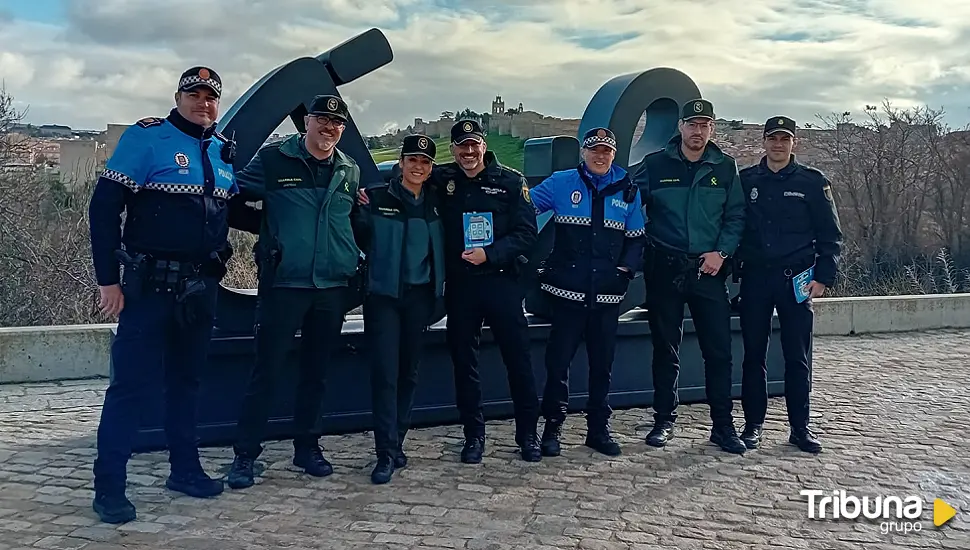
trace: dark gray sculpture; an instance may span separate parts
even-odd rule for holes
[[[599,126],[609,127],[618,138],[616,163],[632,171],[647,153],[661,148],[676,130],[680,104],[700,96],[698,88],[686,74],[671,68],[657,68],[642,72],[618,76],[605,83],[592,98],[583,116],[577,136],[559,136],[530,139],[525,143],[524,174],[532,187],[554,171],[574,167],[580,162],[578,137],[589,128]],[[281,122],[288,117],[300,132],[304,131],[303,118],[310,100],[317,94],[340,95],[338,87],[362,77],[391,62],[393,55],[390,45],[381,30],[371,29],[315,57],[299,58],[279,67],[256,82],[227,112],[218,128],[221,133],[236,140],[237,150],[234,167],[241,170]],[[256,301],[254,289],[229,289],[222,287],[216,324],[221,333],[251,333]],[[394,163],[385,163],[378,169],[359,131],[351,118],[339,143],[340,148],[356,160],[361,170],[361,184],[365,187],[391,178]],[[535,279],[535,269],[552,249],[554,225],[547,223],[550,215],[538,217],[540,230],[539,243],[526,268],[523,283],[527,289],[526,310],[538,317],[546,317],[543,296]],[[642,278],[638,276],[631,284],[626,298],[621,305],[622,314],[643,303],[644,293]],[[635,128],[645,111],[646,128],[637,142],[632,142]],[[443,319],[444,311],[438,311],[435,320]]]

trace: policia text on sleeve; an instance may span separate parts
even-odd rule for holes
[[[742,170],[740,175],[747,202],[747,216],[744,236],[737,255],[741,278],[738,305],[745,351],[742,366],[742,397],[746,426],[741,436],[750,449],[759,446],[767,407],[767,375],[766,358],[773,314],[777,310],[781,331],[782,350],[785,361],[786,400],[792,443],[809,452],[818,452],[822,447],[808,427],[811,378],[810,357],[814,316],[811,297],[799,303],[795,296],[793,278],[808,269],[813,268],[811,287],[813,297],[834,284],[842,241],[842,232],[829,181],[817,170],[799,163],[792,152],[797,132],[795,121],[779,115],[765,122],[765,155],[758,164]]]
[[[261,148],[238,178],[242,198],[263,201],[262,218],[256,250],[259,280],[256,320],[256,360],[238,422],[235,458],[227,480],[232,488],[249,487],[253,482],[253,461],[260,455],[274,383],[296,331],[301,330],[301,371],[295,403],[294,465],[317,477],[332,474],[332,465],[323,457],[318,442],[321,434],[320,409],[326,389],[326,370],[334,347],[339,340],[352,280],[357,274],[360,254],[354,234],[359,214],[355,199],[359,184],[359,169],[355,161],[336,147],[349,116],[345,102],[337,96],[316,96],[305,118],[307,131]]]
[[[431,181],[440,199],[445,243],[447,339],[455,370],[456,397],[461,422],[464,426],[465,444],[461,454],[464,462],[480,462],[485,443],[485,428],[478,363],[478,350],[483,321],[487,321],[501,351],[508,373],[516,420],[516,441],[525,460],[540,460],[537,437],[538,399],[527,339],[527,323],[522,305],[523,290],[518,280],[521,265],[537,240],[537,223],[526,180],[521,174],[500,164],[494,154],[487,150],[481,125],[476,121],[458,121],[452,128],[451,133],[455,162],[437,166],[433,171]],[[492,213],[494,244],[465,252],[463,215],[467,212],[488,212]]]
[[[103,302],[111,303],[112,314],[120,310],[117,332],[111,348],[113,372],[103,407],[97,442],[98,454],[94,464],[95,510],[104,522],[117,523],[135,520],[135,509],[125,496],[126,467],[144,393],[164,382],[166,426],[172,471],[166,487],[197,497],[214,496],[222,491],[222,483],[207,477],[200,464],[195,439],[198,374],[206,359],[213,323],[217,290],[230,254],[227,200],[237,192],[231,162],[232,145],[214,130],[222,84],[214,69],[195,67],[182,74],[175,97],[176,105],[165,118],[144,118],[125,130],[96,187],[90,203],[91,246],[95,271]],[[127,218],[122,232],[119,217],[124,210]]]

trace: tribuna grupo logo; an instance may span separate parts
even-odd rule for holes
[[[824,491],[820,490],[802,490],[799,494],[808,498],[808,513],[810,519],[840,519],[855,520],[861,517],[866,519],[879,521],[879,527],[882,534],[895,533],[907,533],[921,531],[923,527],[920,519],[923,513],[924,505],[923,499],[917,496],[864,496],[860,497],[849,495],[843,490]],[[933,503],[934,525],[939,527],[954,517],[956,510],[940,499],[935,499]]]

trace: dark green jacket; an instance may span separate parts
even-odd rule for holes
[[[664,149],[647,155],[635,172],[634,181],[639,187],[645,211],[646,231],[648,239],[665,248],[695,256],[708,252],[721,251],[729,255],[734,255],[744,231],[746,203],[735,160],[713,143],[709,143],[692,175],[680,151],[681,139],[679,133],[669,141]]]
[[[356,244],[352,221],[358,215],[356,201],[360,171],[354,159],[337,150],[333,151],[332,164],[324,163],[315,170],[316,162],[303,145],[301,135],[295,134],[287,139],[262,147],[245,169],[235,175],[242,199],[248,201],[262,201],[262,218],[256,252],[261,280],[265,275],[274,287],[326,288],[346,286],[356,272],[361,252]]]
[[[410,192],[401,186],[400,178],[395,178],[391,183],[367,189],[369,204],[361,207],[362,211],[359,243],[366,254],[368,275],[367,293],[399,298],[401,294],[405,266],[404,252],[407,235],[408,215],[402,194]],[[444,243],[443,224],[439,216],[439,203],[436,194],[426,187],[424,194],[423,218],[427,223],[430,236],[429,246],[432,282],[436,297],[443,298],[445,274]]]

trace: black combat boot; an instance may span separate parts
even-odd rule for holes
[[[739,437],[733,424],[721,424],[713,427],[710,436],[710,441],[721,447],[721,449],[729,453],[743,455],[747,448]]]
[[[521,436],[516,436],[516,442],[519,446],[521,458],[528,462],[541,462],[542,453],[540,449],[539,437],[534,429]]]
[[[645,442],[649,445],[655,447],[664,447],[670,440],[674,438],[674,423],[669,421],[662,421],[656,423],[651,431],[646,435]]]
[[[588,427],[587,436],[585,441],[585,445],[607,456],[618,456],[622,453],[619,444],[612,438],[610,427],[608,423],[604,425],[598,423]]]
[[[477,464],[481,462],[485,447],[485,436],[471,437],[466,436],[460,456],[462,463],[471,464]]]
[[[561,422],[547,420],[545,424],[540,444],[542,456],[551,457],[559,456],[561,452],[561,446],[560,442],[563,424]]]
[[[113,490],[97,489],[93,503],[93,509],[98,515],[102,522],[112,524],[120,524],[130,522],[136,520],[136,510],[134,506],[127,498],[123,490]]]
[[[227,476],[227,482],[229,486],[234,489],[240,489],[249,487],[254,484],[254,459],[243,456],[236,455]]]
[[[396,469],[402,469],[406,467],[408,463],[408,458],[403,449],[404,439],[405,441],[406,432],[399,432],[399,443],[397,451],[394,457],[394,465]]]
[[[395,469],[394,460],[391,454],[386,452],[382,452],[378,454],[378,460],[372,472],[371,477],[372,483],[377,484],[387,484],[391,479]]]
[[[315,477],[325,477],[331,475],[333,472],[332,464],[323,457],[322,450],[318,444],[307,445],[294,443],[295,451],[293,461],[293,465],[303,469],[307,473]]]
[[[222,481],[210,477],[203,469],[200,464],[196,464],[185,469],[173,469],[166,482],[166,487],[174,491],[180,492],[193,497],[200,498],[209,498],[214,497],[220,494],[224,491],[224,486]]]
[[[760,445],[763,433],[763,424],[746,424],[740,438],[748,449],[757,449]]]
[[[795,445],[804,452],[811,453],[819,453],[822,449],[822,445],[812,431],[806,427],[798,427],[792,429],[789,439],[790,443]]]

